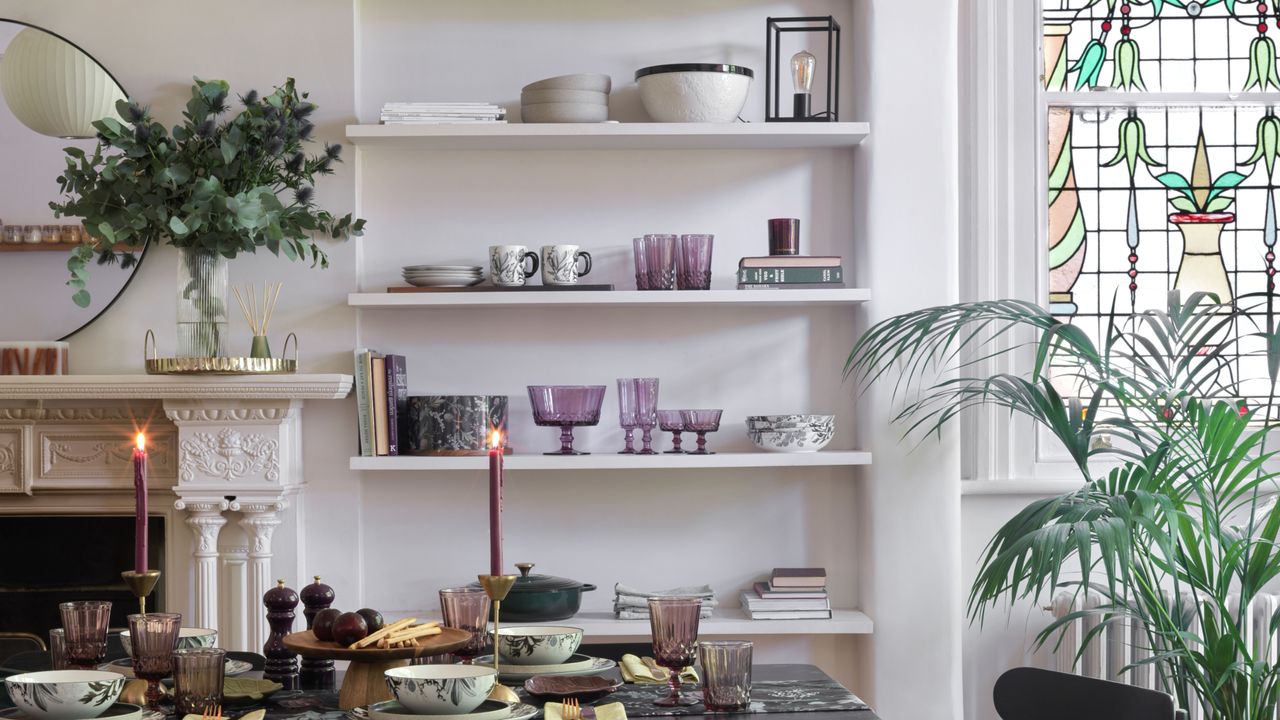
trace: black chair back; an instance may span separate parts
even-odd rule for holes
[[[1174,720],[1177,716],[1174,698],[1165,693],[1108,681],[1028,667],[1007,670],[996,682],[993,693],[995,707],[1002,720],[1156,720]]]
[[[0,665],[5,665],[4,661],[8,658],[19,653],[34,651],[45,651],[47,648],[42,638],[31,633],[21,632],[0,632]]]

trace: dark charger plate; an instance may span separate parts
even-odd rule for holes
[[[583,702],[590,702],[608,695],[617,690],[623,683],[621,679],[607,676],[584,676],[545,675],[529,678],[524,683],[525,691],[538,698],[575,698]]]

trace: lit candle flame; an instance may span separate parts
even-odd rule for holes
[[[141,451],[145,451],[145,444],[146,446],[145,436],[143,433],[139,432],[136,437],[136,448]]]
[[[492,449],[501,448],[502,440],[500,430],[494,429],[491,435],[491,441],[490,448]]]

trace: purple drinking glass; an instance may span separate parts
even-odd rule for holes
[[[663,431],[672,433],[673,448],[664,454],[685,454],[681,446],[682,441],[681,433],[684,429],[682,410],[657,410],[658,427]]]
[[[682,410],[683,425],[685,430],[697,432],[697,449],[688,453],[701,455],[714,454],[713,452],[706,450],[706,441],[705,436],[707,432],[713,432],[718,430],[722,413],[722,410]]]
[[[547,427],[560,427],[562,448],[558,451],[543,453],[549,455],[571,455],[590,454],[572,449],[574,426],[594,426],[598,424],[606,386],[528,386],[535,425]]]
[[[711,266],[714,236],[706,234],[687,234],[680,237],[678,253],[678,263],[677,282],[679,289],[692,290],[710,290]]]
[[[647,258],[645,252],[645,243],[644,238],[633,238],[633,249],[636,278],[637,290],[646,290],[650,289],[649,282]]]
[[[667,290],[674,289],[675,285],[676,243],[678,238],[675,234],[644,235],[644,247],[649,281],[647,290]]]
[[[146,709],[154,711],[159,711],[159,701],[163,694],[159,688],[159,682],[173,673],[173,654],[177,647],[182,616],[175,613],[150,613],[146,614],[132,614],[127,617],[130,630],[130,651],[134,676],[149,682],[145,697]]]
[[[619,398],[619,413],[620,425],[624,431],[625,448],[617,454],[636,454],[633,445],[633,434],[638,425],[636,398],[636,386],[633,378],[618,378],[617,383]]]
[[[684,668],[693,664],[696,658],[697,642],[702,600],[698,598],[668,597],[657,597],[648,599],[650,615],[653,654],[655,662],[669,671],[669,695],[656,701],[656,705],[666,707],[695,705],[698,701],[695,697],[680,695],[681,680],[679,675]]]
[[[478,656],[486,649],[488,640],[488,620],[490,612],[490,599],[482,588],[454,587],[439,590],[439,597],[441,605],[443,624],[448,627],[458,628],[473,633],[469,644],[451,653],[459,658],[468,658]]]
[[[58,604],[65,634],[66,658],[69,665],[76,669],[93,669],[105,659],[111,605],[110,601],[73,601]]]
[[[49,631],[49,649],[51,660],[51,670],[62,670],[71,669],[66,656],[65,631],[61,628],[54,628]]]
[[[652,431],[657,424],[657,403],[659,384],[659,378],[635,378],[632,383],[636,394],[636,408],[637,426],[643,431],[642,440],[642,449],[636,454],[651,455],[658,453],[652,448]]]
[[[699,643],[699,659],[702,666],[703,702],[706,710],[725,712],[744,709],[749,705],[751,688],[753,643],[749,641],[704,641]]]
[[[174,652],[174,704],[178,718],[190,714],[201,714],[222,705],[225,673],[225,650],[218,648],[201,647],[179,649]]]

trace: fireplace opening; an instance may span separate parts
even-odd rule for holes
[[[112,602],[111,629],[127,628],[127,615],[138,612],[138,602],[121,579],[120,572],[133,569],[134,518],[103,516],[0,516],[0,546],[7,550],[0,578],[0,632],[30,632],[47,639],[49,629],[61,627],[58,603],[74,600],[107,600]],[[149,568],[163,568],[165,518],[149,517]],[[164,576],[147,601],[147,611],[161,611],[165,609]]]

